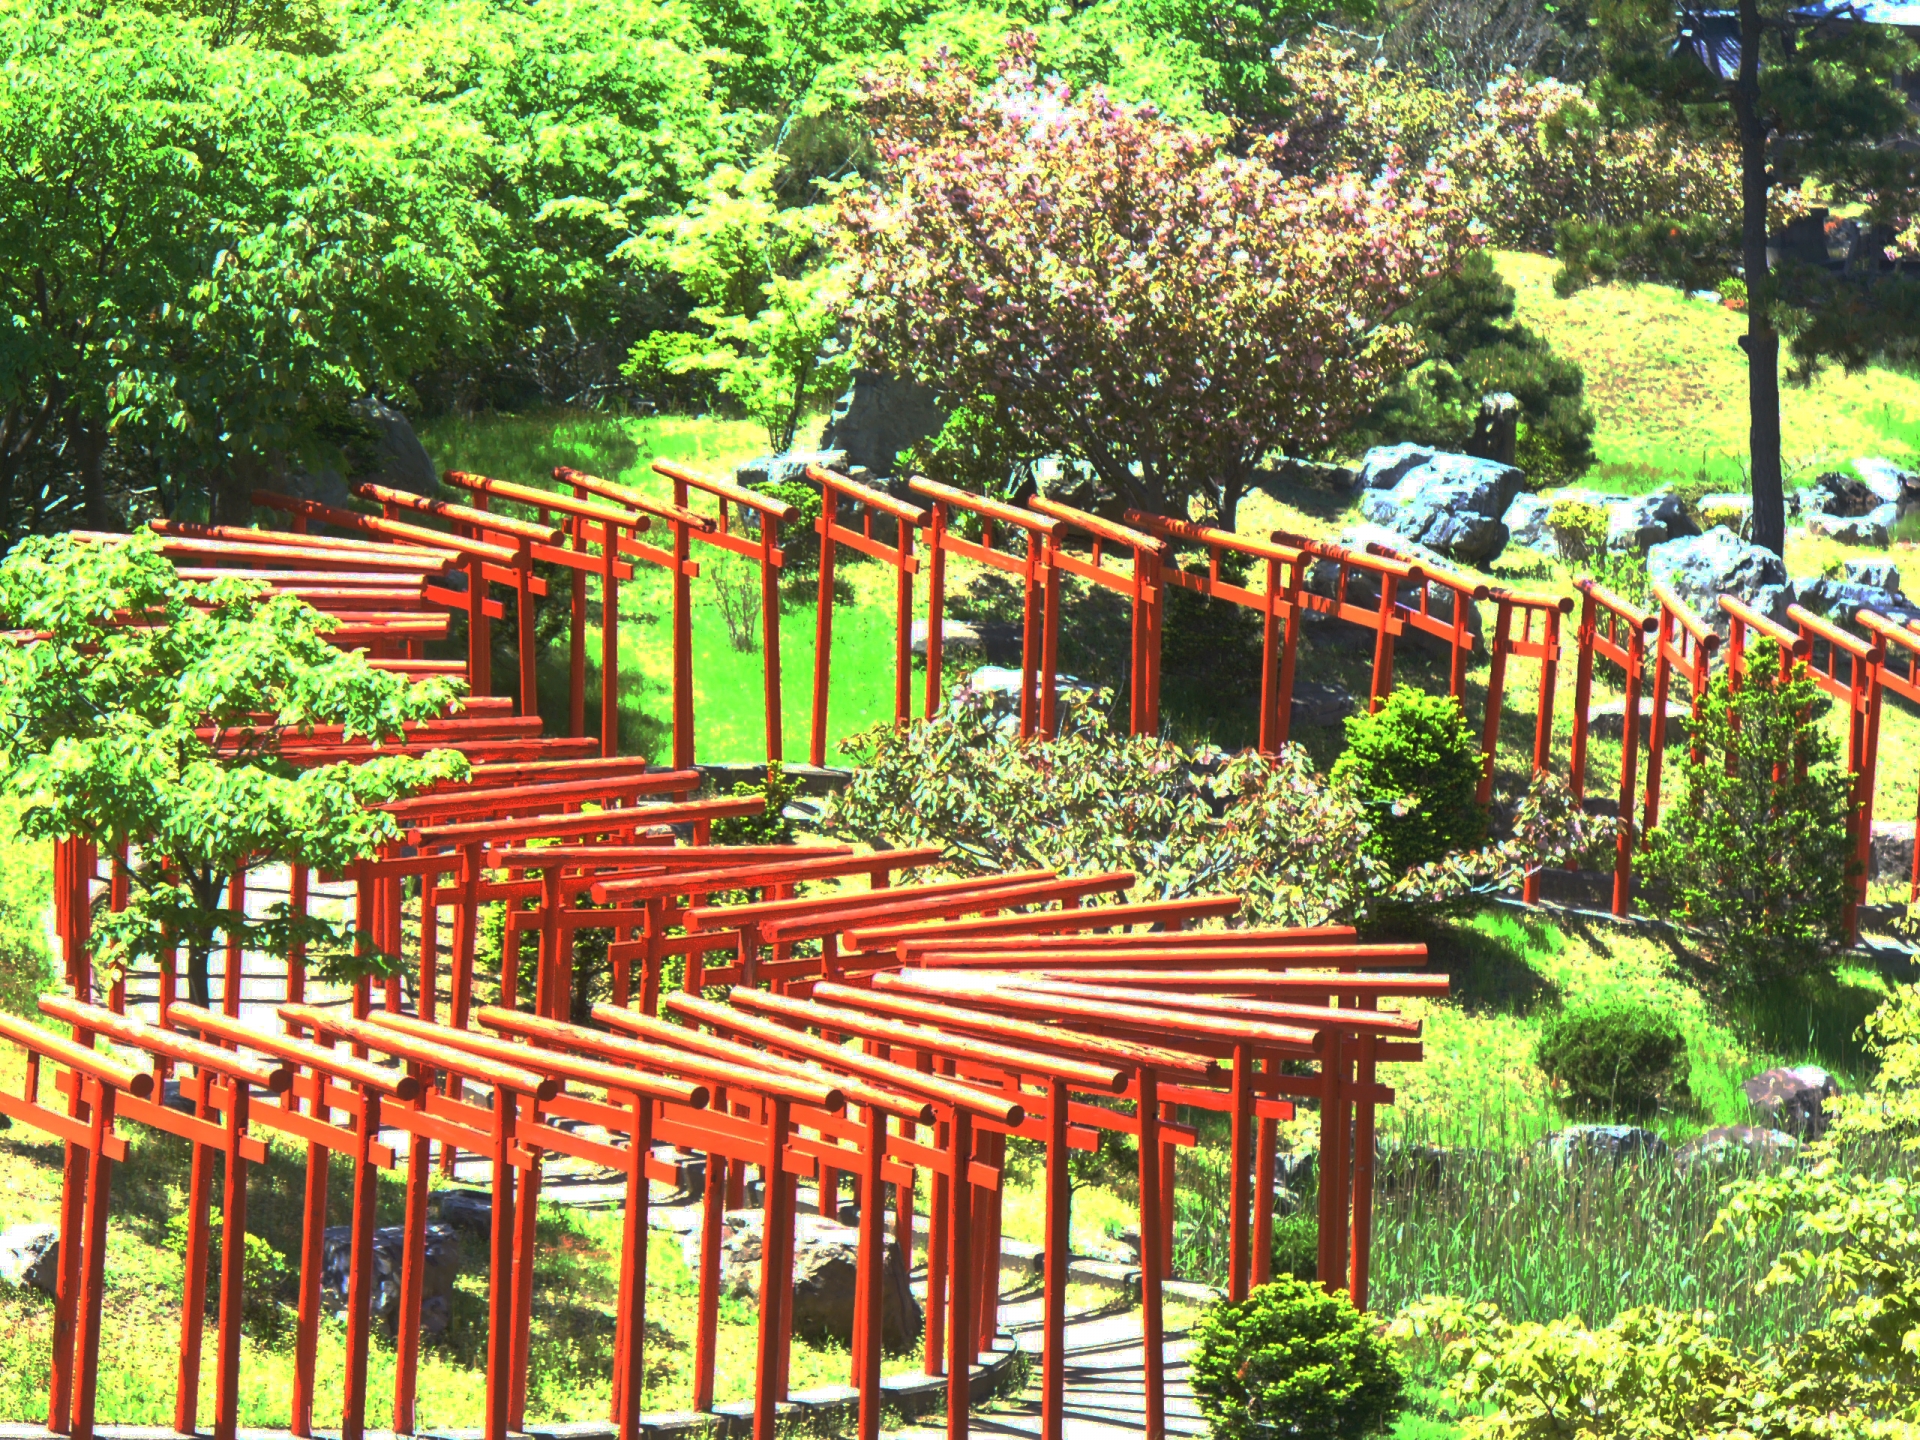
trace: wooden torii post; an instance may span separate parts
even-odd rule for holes
[[[1876,681],[1878,688],[1920,705],[1920,632],[1904,627],[1873,611],[1862,609],[1856,613],[1856,620],[1880,641],[1885,651]],[[1920,896],[1920,812],[1916,812],[1915,826],[1916,841],[1910,880],[1910,898]],[[1903,672],[1892,658],[1896,652],[1905,656],[1907,669]]]
[[[1023,586],[1021,737],[1052,736],[1058,728],[1056,680],[1061,599],[1058,570],[1053,557],[1053,537],[1063,522],[915,476],[908,487],[932,501],[926,534],[929,553],[927,664],[924,715],[931,720],[943,703],[943,644],[946,554],[954,553],[1006,574],[1020,576]],[[993,547],[995,524],[1025,532],[1025,554],[1016,555]],[[979,516],[982,536],[976,543],[952,529],[950,507]]]
[[[779,571],[784,567],[784,552],[779,545],[779,526],[793,520],[799,512],[792,506],[722,479],[705,476],[670,461],[654,460],[651,469],[675,483],[675,504],[684,510],[690,503],[689,489],[697,489],[717,498],[718,512],[713,528],[691,532],[694,540],[758,561],[760,569],[763,673],[768,761],[783,759],[783,728],[781,676]],[[738,534],[729,528],[729,505],[737,507],[743,522],[750,512],[755,516],[757,535]]]
[[[330,1153],[338,1151],[355,1157],[356,1172],[349,1251],[347,1323],[348,1391],[343,1398],[343,1434],[364,1433],[364,1383],[372,1284],[375,1169],[395,1166],[393,1150],[378,1141],[382,1100],[413,1101],[420,1087],[416,1078],[288,1035],[255,1029],[234,1018],[176,1000],[163,1005],[163,1018],[225,1044],[242,1047],[300,1067],[278,1103],[251,1108],[248,1121],[306,1143],[306,1180],[290,1430],[296,1437],[312,1435]],[[336,1125],[329,1116],[334,1109],[345,1111],[351,1125]]]
[[[191,1434],[197,1422],[202,1343],[206,1304],[206,1273],[210,1240],[208,1214],[214,1152],[223,1157],[223,1235],[216,1367],[215,1434],[218,1440],[233,1440],[237,1431],[247,1165],[266,1160],[264,1145],[249,1133],[250,1095],[255,1086],[274,1096],[289,1090],[293,1073],[284,1065],[269,1064],[187,1038],[108,1009],[59,996],[45,996],[39,1001],[42,1011],[75,1027],[76,1033],[101,1034],[151,1055],[161,1071],[170,1063],[192,1064],[196,1074],[181,1081],[181,1096],[194,1102],[194,1114],[184,1115],[151,1098],[127,1096],[119,1106],[123,1117],[188,1139],[193,1144],[174,1428]]]
[[[1808,675],[1820,689],[1845,706],[1848,717],[1847,769],[1854,783],[1849,818],[1849,839],[1857,872],[1850,885],[1842,923],[1850,943],[1858,938],[1859,907],[1866,903],[1872,864],[1872,819],[1887,642],[1879,635],[1865,641],[1795,603],[1787,612],[1808,648]]]
[[[822,767],[825,762],[832,627],[834,559],[837,546],[846,545],[892,566],[896,574],[896,637],[895,724],[904,727],[911,719],[911,613],[913,578],[920,566],[914,551],[914,528],[927,524],[927,512],[817,465],[808,465],[805,476],[822,487],[822,513],[815,526],[820,536],[819,580],[810,755],[811,764]],[[873,519],[876,514],[892,518],[897,528],[896,544],[890,548],[873,537]],[[856,532],[839,521],[841,503],[857,504],[863,511],[862,529]]]
[[[1159,734],[1159,681],[1163,614],[1162,567],[1167,547],[1162,539],[1036,495],[1029,500],[1030,507],[1092,537],[1090,558],[1082,559],[1065,548],[1056,533],[1050,550],[1053,565],[1094,584],[1130,597],[1132,615],[1130,659],[1130,734]],[[1105,546],[1121,545],[1132,551],[1132,563],[1125,573],[1102,564]]]
[[[126,1158],[126,1143],[115,1131],[116,1105],[126,1099],[146,1099],[154,1093],[154,1077],[91,1049],[87,1032],[77,1031],[71,1041],[17,1017],[0,1013],[0,1035],[26,1051],[25,1079],[21,1095],[0,1092],[0,1113],[62,1140],[65,1150],[47,1430],[79,1440],[93,1440],[112,1163]],[[41,1069],[48,1062],[67,1068],[54,1079],[68,1099],[64,1112],[39,1100]]]
[[[1260,715],[1258,749],[1275,755],[1288,739],[1305,552],[1297,547],[1250,540],[1228,531],[1133,510],[1126,511],[1128,523],[1164,540],[1202,546],[1208,551],[1208,569],[1203,573],[1189,571],[1175,562],[1162,566],[1165,582],[1211,598],[1222,599],[1260,613],[1263,620]],[[1229,553],[1264,562],[1265,590],[1255,591],[1221,576],[1222,556]]]
[[[566,467],[555,467],[554,480],[573,486],[577,494],[590,494],[667,521],[672,529],[672,547],[670,553],[632,539],[620,542],[620,549],[668,569],[672,577],[673,671],[673,765],[677,770],[691,767],[695,756],[691,626],[691,580],[699,575],[699,565],[689,557],[691,538],[710,539],[715,522],[686,508],[684,484],[677,484],[675,504],[658,501],[637,491]],[[603,698],[609,686],[603,669]]]
[[[1577,806],[1584,800],[1593,663],[1597,656],[1621,666],[1624,676],[1623,729],[1612,909],[1614,915],[1626,916],[1630,904],[1639,721],[1646,643],[1656,626],[1655,618],[1587,577],[1574,582],[1584,597],[1577,635],[1577,664],[1570,760],[1570,787]]]
[[[1695,720],[1704,699],[1713,658],[1721,641],[1679,596],[1658,580],[1653,582],[1650,589],[1659,606],[1655,642],[1655,676],[1650,723],[1647,788],[1641,836],[1642,848],[1650,844],[1650,837],[1659,820],[1661,782],[1665,744],[1667,700],[1671,677],[1677,670],[1688,682]]]
[[[1307,590],[1303,578],[1297,602],[1304,608],[1372,631],[1375,637],[1368,713],[1379,711],[1392,688],[1396,639],[1407,627],[1411,613],[1397,598],[1402,587],[1415,587],[1421,613],[1426,614],[1428,589],[1424,567],[1395,558],[1356,550],[1277,529],[1269,537],[1276,544],[1299,549],[1334,568],[1333,593],[1326,597]],[[1464,675],[1463,644],[1467,645],[1465,613],[1456,598],[1447,633],[1452,638],[1456,699],[1463,694]],[[1365,603],[1348,597],[1356,579],[1377,589],[1376,598]],[[1289,662],[1298,637],[1290,626],[1285,641],[1288,651],[1282,666]],[[1442,622],[1429,616],[1435,626]]]

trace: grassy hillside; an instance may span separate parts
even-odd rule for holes
[[[1599,462],[1589,479],[1632,491],[1702,473],[1734,490],[1745,486],[1748,418],[1745,357],[1736,342],[1747,326],[1742,313],[1693,300],[1673,288],[1651,285],[1605,285],[1560,300],[1552,290],[1557,261],[1532,254],[1501,252],[1495,257],[1500,274],[1516,290],[1519,318],[1546,335],[1560,352],[1581,364],[1598,425],[1595,439]],[[1876,367],[1851,375],[1830,367],[1806,387],[1782,386],[1783,461],[1790,486],[1859,455],[1908,456],[1920,442],[1920,378]]]

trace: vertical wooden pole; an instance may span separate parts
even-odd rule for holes
[[[1482,772],[1477,797],[1481,805],[1489,804],[1491,800],[1506,663],[1511,646],[1510,631],[1513,607],[1510,601],[1500,597],[1496,601],[1496,620],[1487,693],[1482,745]]]
[[[541,1175],[541,1154],[536,1150],[517,1164],[519,1192],[515,1214],[513,1310],[511,1320],[513,1338],[509,1425],[515,1433],[523,1432],[530,1364],[531,1304],[537,1233],[537,1206]]]
[[[1042,544],[1044,606],[1040,681],[1041,733],[1048,738],[1058,735],[1058,700],[1056,680],[1058,661],[1059,628],[1063,589],[1062,573],[1054,558],[1052,538],[1035,535],[1030,537],[1029,545]]]
[[[88,1192],[89,1151],[70,1139],[64,1145],[59,1249],[57,1253],[56,1290],[47,1429],[56,1433],[69,1433],[73,1423],[76,1319],[82,1296],[81,1261]],[[77,1075],[68,1093],[68,1116],[86,1123],[97,1109],[87,1103],[87,1089]],[[90,1045],[92,1037],[75,1033],[75,1042]]]
[[[1156,1073],[1150,1067],[1140,1070],[1138,1104],[1141,1213],[1141,1273],[1143,1340],[1144,1440],[1166,1440],[1164,1332],[1162,1317],[1162,1290],[1165,1263],[1160,1205],[1159,1169],[1161,1161]]]
[[[537,646],[532,586],[533,576],[533,563],[530,540],[521,539],[519,543],[516,567],[518,690],[518,713],[524,717],[538,715],[537,672]]]
[[[1569,786],[1576,806],[1583,800],[1586,775],[1588,716],[1591,700],[1595,642],[1598,632],[1597,603],[1590,594],[1583,594],[1581,613],[1576,634],[1576,668],[1569,770]],[[1619,635],[1617,628],[1609,633]]]
[[[780,603],[778,573],[773,561],[778,523],[772,516],[764,513],[760,515],[764,697],[768,760],[775,761],[783,759],[783,729],[780,645]]]
[[[945,503],[936,500],[932,504],[927,538],[929,543],[928,616],[926,639],[926,671],[923,715],[929,720],[939,712],[943,699],[943,665],[945,538],[948,518]],[[1031,613],[1031,594],[1029,586],[1028,608]]]
[[[86,1207],[77,1282],[79,1288],[77,1330],[72,1366],[74,1375],[72,1440],[93,1440],[105,1263],[106,1231],[110,1197],[111,1163],[106,1154],[106,1139],[112,1134],[114,1095],[110,1086],[95,1079],[73,1074],[75,1094],[88,1090],[91,1120],[86,1158]]]
[[[307,1148],[302,1239],[290,1429],[295,1437],[311,1437],[312,1431],[325,1230],[331,1150],[321,1145],[310,1143]],[[310,1113],[322,1124],[329,1124],[328,1108],[317,1097]],[[315,1077],[323,1086],[325,1077]]]
[[[1393,641],[1391,628],[1397,607],[1396,584],[1393,576],[1382,572],[1377,578],[1380,588],[1380,598],[1376,621],[1376,639],[1368,713],[1376,713],[1385,702],[1392,685]]]
[[[838,495],[831,485],[822,484],[822,513],[815,526],[820,536],[820,546],[813,687],[813,700],[809,754],[811,763],[817,767],[825,764],[832,621],[834,596],[833,577],[835,544],[832,531],[837,517]]]
[[[650,1183],[646,1174],[646,1163],[652,1147],[652,1099],[642,1095],[632,1097],[631,1159],[628,1173],[624,1221],[620,1311],[625,1323],[624,1369],[618,1379],[620,1411],[616,1418],[617,1440],[639,1440],[644,1386],[644,1340]]]
[[[1371,1093],[1374,1082],[1376,1039],[1370,1035],[1358,1039],[1358,1097],[1353,1154],[1351,1257],[1349,1276],[1349,1294],[1355,1309],[1366,1310],[1369,1284],[1375,1132],[1375,1108]]]
[[[220,1312],[217,1342],[215,1440],[235,1440],[238,1426],[239,1390],[243,1307],[246,1216],[246,1163],[240,1148],[248,1126],[249,1087],[243,1079],[226,1084],[228,1109],[224,1161],[223,1234],[220,1291]],[[214,1077],[203,1069],[199,1074],[203,1085],[210,1087]]]
[[[693,1401],[693,1410],[705,1412],[713,1408],[717,1351],[718,1296],[724,1211],[727,1203],[727,1157],[716,1151],[707,1153],[703,1203]],[[715,1101],[724,1109],[724,1102]]]
[[[477,696],[492,695],[490,672],[491,643],[490,623],[486,610],[487,584],[484,573],[484,561],[477,555],[468,560],[468,665],[470,691]]]
[[[1659,613],[1659,626],[1656,637],[1655,672],[1647,763],[1647,785],[1641,832],[1642,848],[1648,844],[1651,832],[1658,824],[1670,672],[1669,643],[1675,620],[1663,604]]]
[[[763,1167],[765,1204],[762,1255],[761,1304],[757,1342],[755,1401],[752,1430],[753,1440],[775,1440],[785,1312],[791,1304],[792,1277],[790,1261],[783,1270],[780,1231],[791,1228],[791,1212],[785,1201],[789,1188],[782,1183],[782,1166],[791,1102],[776,1095],[767,1099],[767,1123]]]
[[[1639,625],[1633,625],[1627,640],[1628,659],[1625,686],[1621,772],[1617,796],[1618,825],[1612,901],[1614,915],[1626,916],[1630,902],[1633,846],[1634,801],[1637,765],[1638,719],[1641,686],[1644,670],[1644,631]]]
[[[364,1440],[366,1425],[366,1386],[373,1286],[375,1277],[374,1239],[377,1172],[373,1156],[379,1127],[380,1103],[378,1091],[363,1092],[361,1115],[357,1119],[354,1137],[354,1179],[351,1222],[351,1252],[347,1296],[346,1369],[341,1440]]]
[[[1023,587],[1022,645],[1021,652],[1022,694],[1020,732],[1023,739],[1030,739],[1042,732],[1044,704],[1040,692],[1041,651],[1043,647],[1039,557],[1040,553],[1040,536],[1027,531]]]
[[[897,520],[896,599],[896,646],[895,724],[897,728],[905,728],[911,723],[911,612],[913,593],[914,527],[905,520]]]
[[[491,1237],[489,1278],[489,1322],[487,1339],[485,1440],[507,1440],[512,1387],[510,1376],[514,1357],[513,1290],[515,1126],[518,1099],[510,1090],[495,1089],[494,1127],[491,1139]]]
[[[401,1286],[396,1324],[396,1352],[392,1431],[397,1435],[416,1434],[416,1402],[421,1316],[423,1306],[427,1240],[427,1208],[429,1184],[430,1140],[415,1131],[409,1135],[406,1181]],[[424,1094],[417,1104],[425,1109]],[[420,1075],[423,1084],[431,1077]]]
[[[1263,754],[1276,754],[1280,743],[1277,710],[1277,674],[1279,635],[1281,625],[1279,588],[1280,562],[1270,557],[1265,562],[1265,588],[1262,609],[1262,651],[1260,685],[1261,690],[1258,747]]]
[[[190,1164],[186,1243],[183,1261],[183,1294],[174,1429],[182,1434],[193,1434],[197,1428],[198,1393],[205,1315],[205,1298],[209,1253],[209,1210],[211,1183],[211,1148],[194,1139]],[[195,1077],[199,1087],[194,1114],[204,1121],[211,1121],[213,1113],[209,1073],[202,1071]]]
[[[619,589],[616,569],[618,549],[618,526],[609,518],[602,526],[603,546],[601,581],[602,612],[601,663],[601,752],[603,757],[613,757],[619,753],[618,702],[619,694]]]
[[[975,1338],[970,1300],[973,1260],[971,1253],[972,1227],[972,1187],[969,1176],[973,1139],[970,1113],[956,1106],[951,1115],[951,1144],[948,1152],[953,1168],[949,1189],[948,1245],[950,1250],[947,1276],[950,1293],[946,1327],[947,1355],[946,1433],[949,1440],[964,1440],[968,1427],[971,1371],[975,1360]]]
[[[881,1421],[881,1362],[884,1327],[884,1286],[886,1231],[882,1180],[886,1142],[886,1118],[884,1112],[869,1104],[866,1108],[865,1151],[859,1214],[859,1304],[864,1319],[855,1328],[860,1350],[855,1357],[859,1397],[858,1440],[878,1440]],[[903,1264],[910,1265],[910,1257],[903,1255]]]
[[[1249,1248],[1252,1201],[1249,1186],[1249,1169],[1253,1122],[1254,1057],[1250,1046],[1243,1042],[1234,1046],[1232,1079],[1229,1160],[1231,1169],[1229,1211],[1229,1260],[1228,1299],[1236,1303],[1245,1300],[1253,1267]]]
[[[222,1013],[230,1017],[237,1017],[240,1012],[244,975],[244,951],[241,930],[230,929],[225,937]],[[228,909],[238,915],[244,916],[246,905],[246,867],[244,861],[237,865],[228,882]]]
[[[673,558],[674,574],[673,607],[674,642],[673,747],[674,767],[681,770],[692,768],[695,757],[694,705],[691,628],[691,591],[689,526],[676,519],[673,523]],[[675,482],[683,508],[686,488],[683,482]]]
[[[1070,1263],[1071,1193],[1068,1123],[1069,1096],[1066,1082],[1056,1077],[1049,1080],[1046,1153],[1046,1199],[1044,1249],[1044,1286],[1042,1431],[1041,1440],[1064,1440],[1065,1336],[1068,1272]]]
[[[569,650],[569,734],[577,738],[585,735],[585,662],[587,581],[584,569],[571,569],[570,576]],[[584,556],[587,550],[586,521],[580,517],[569,517],[568,527],[573,551]]]
[[[1262,1117],[1259,1121],[1254,1167],[1254,1235],[1252,1284],[1257,1287],[1272,1280],[1274,1200],[1274,1181],[1277,1145],[1276,1120]],[[1275,1062],[1271,1058],[1266,1062],[1267,1072],[1271,1076]]]

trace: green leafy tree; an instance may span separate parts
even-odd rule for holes
[[[1674,910],[1705,934],[1718,959],[1735,979],[1752,982],[1813,970],[1828,962],[1843,940],[1842,918],[1853,866],[1847,837],[1852,785],[1838,764],[1838,745],[1817,723],[1828,703],[1800,663],[1781,677],[1778,646],[1764,639],[1749,652],[1747,674],[1736,689],[1723,674],[1712,679],[1679,773],[1680,789],[1652,833],[1647,875],[1669,887]]]
[[[1412,441],[1460,451],[1472,437],[1482,395],[1500,391],[1514,395],[1521,409],[1516,459],[1535,486],[1572,479],[1591,466],[1594,417],[1584,398],[1584,377],[1578,364],[1558,355],[1540,334],[1514,321],[1515,293],[1500,277],[1485,250],[1468,253],[1457,275],[1437,279],[1394,317],[1417,331],[1429,358],[1385,396],[1359,428],[1366,437],[1381,443]]]
[[[1389,1429],[1402,1409],[1405,1380],[1393,1348],[1346,1296],[1292,1276],[1254,1288],[1245,1301],[1216,1304],[1197,1323],[1191,1382],[1200,1407],[1219,1440],[1264,1440],[1277,1435],[1302,1440],[1361,1440]]]
[[[1400,685],[1377,712],[1352,716],[1345,721],[1348,745],[1331,770],[1333,780],[1349,785],[1369,811],[1372,824],[1371,853],[1388,874],[1401,874],[1439,859],[1448,852],[1477,846],[1485,837],[1488,817],[1477,795],[1483,760],[1459,703],[1450,696],[1430,694]]]
[[[704,347],[652,335],[632,353],[629,376],[657,367],[673,373],[712,371],[720,390],[738,402],[749,417],[762,424],[775,451],[790,449],[800,418],[844,389],[849,356],[837,340],[848,296],[848,274],[830,254],[831,205],[782,206],[774,190],[775,165],[765,162],[749,170],[723,166],[704,182],[692,202],[679,214],[661,219],[624,249],[634,261],[670,271],[699,303],[691,315],[709,334]]]
[[[1664,120],[1707,146],[1738,146],[1738,230],[1721,221],[1719,246],[1736,253],[1746,285],[1750,461],[1755,543],[1783,554],[1784,536],[1779,397],[1781,340],[1790,341],[1794,377],[1805,379],[1826,359],[1855,368],[1875,358],[1912,359],[1920,331],[1920,287],[1894,269],[1891,251],[1920,210],[1920,165],[1908,140],[1914,127],[1902,85],[1916,52],[1901,30],[1841,14],[1814,25],[1792,0],[1739,0],[1733,50],[1709,68],[1705,41],[1675,45],[1673,7],[1642,0],[1601,10],[1609,79],[1602,92],[1607,109]],[[1615,265],[1622,254],[1700,246],[1704,239],[1692,214],[1658,207],[1562,231],[1560,256],[1575,273],[1592,258]],[[1780,202],[1798,191],[1861,210],[1866,243],[1845,272],[1829,270],[1826,237],[1815,224],[1814,255],[1768,252]]]
[[[322,948],[342,977],[382,966],[362,937],[319,916],[297,917],[283,903],[259,918],[221,903],[230,875],[249,862],[268,860],[341,871],[402,836],[396,820],[368,806],[467,772],[465,758],[450,750],[299,769],[279,755],[280,731],[338,724],[352,737],[399,735],[405,723],[443,714],[458,696],[450,681],[413,684],[327,644],[328,620],[294,597],[267,598],[240,577],[193,585],[180,579],[149,533],[112,546],[35,536],[19,543],[0,565],[0,624],[30,637],[0,646],[0,787],[22,802],[21,833],[35,839],[82,837],[110,856],[126,847],[127,909],[96,917],[96,964],[107,977],[184,945],[190,996],[205,1005],[209,994],[208,960],[217,933],[281,956],[295,943]]]

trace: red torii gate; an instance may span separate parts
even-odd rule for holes
[[[1667,700],[1670,681],[1676,670],[1689,684],[1693,715],[1696,721],[1705,696],[1713,658],[1721,641],[1679,596],[1661,582],[1653,580],[1650,589],[1659,606],[1655,644],[1655,677],[1650,724],[1647,791],[1641,837],[1645,849],[1659,818],[1661,779],[1664,756]]]
[[[1054,537],[1062,522],[915,476],[908,487],[932,500],[926,537],[929,551],[927,665],[924,714],[928,719],[938,714],[942,703],[945,558],[948,553],[960,555],[1000,572],[1020,576],[1023,582],[1021,737],[1052,736],[1058,731],[1056,683],[1061,592],[1053,551]],[[1025,530],[1026,554],[1018,555],[993,548],[995,523]],[[980,517],[982,534],[977,543],[955,532],[949,524],[949,507],[958,507]]]
[[[1885,649],[1885,655],[1878,668],[1876,684],[1882,690],[1920,706],[1920,634],[1870,610],[1862,609],[1856,615],[1857,621],[1878,639]],[[1916,811],[1915,842],[1910,881],[1910,898],[1920,897],[1920,811]],[[1892,658],[1896,649],[1906,657],[1907,667],[1903,673]],[[1871,836],[1870,824],[1866,832]]]
[[[1593,665],[1596,655],[1620,666],[1624,674],[1623,733],[1612,907],[1614,915],[1626,916],[1630,902],[1639,718],[1646,641],[1656,628],[1655,618],[1588,578],[1574,581],[1584,598],[1576,641],[1578,655],[1570,759],[1570,787],[1577,806],[1584,800]]]
[[[1808,675],[1820,689],[1844,705],[1848,717],[1847,770],[1854,780],[1849,822],[1849,838],[1858,872],[1849,890],[1843,921],[1849,943],[1857,938],[1859,907],[1866,903],[1871,869],[1872,820],[1886,653],[1884,638],[1861,639],[1794,603],[1787,612],[1807,646]]]
[[[822,487],[822,513],[814,525],[820,537],[820,552],[810,760],[815,767],[825,765],[829,670],[832,632],[834,558],[837,546],[842,544],[892,565],[896,573],[896,649],[895,720],[904,727],[911,718],[910,681],[911,671],[910,638],[913,576],[920,570],[914,550],[914,530],[927,523],[927,512],[817,465],[808,465],[805,476]],[[873,537],[874,514],[892,517],[898,530],[896,544],[890,548]],[[863,529],[857,532],[840,523],[839,507],[844,501],[863,508]]]
[[[1048,540],[1052,566],[1131,599],[1131,640],[1129,662],[1129,733],[1155,735],[1159,733],[1159,684],[1164,600],[1161,573],[1167,545],[1159,538],[1036,495],[1028,501],[1031,508],[1091,537],[1091,555],[1085,560],[1065,548],[1058,531]],[[1132,562],[1126,574],[1102,564],[1106,545],[1126,546],[1132,553]]]

